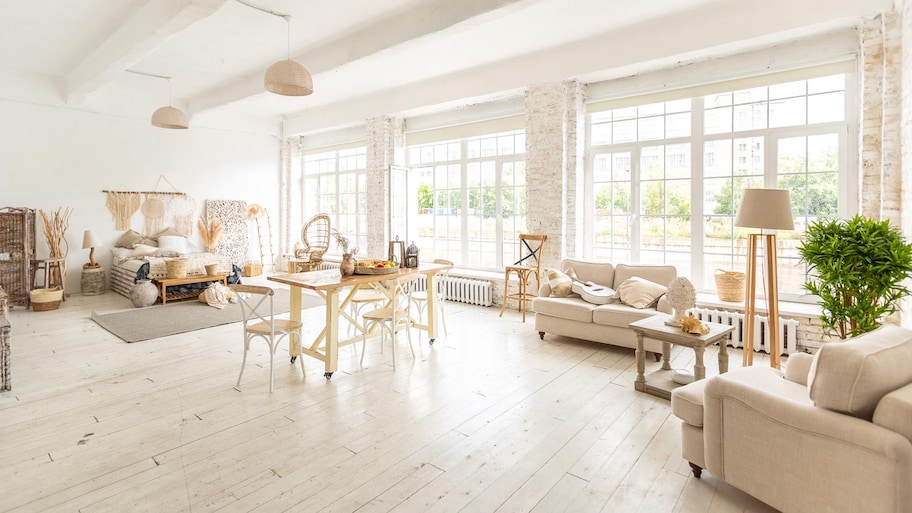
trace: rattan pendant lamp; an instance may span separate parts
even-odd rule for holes
[[[169,85],[168,92],[168,105],[157,109],[153,114],[151,120],[152,126],[170,129],[187,129],[189,126],[187,117],[185,113],[171,105],[171,77],[159,75],[127,69],[129,73],[167,80]]]
[[[288,96],[306,96],[313,93],[313,83],[311,74],[304,66],[290,59],[290,15],[280,13],[254,5],[243,0],[236,0],[241,4],[284,19],[286,23],[287,35],[287,47],[286,60],[279,61],[271,65],[266,71],[264,79],[265,90],[273,93]]]
[[[168,76],[169,92],[169,105],[158,108],[153,114],[151,120],[151,124],[156,127],[172,129],[187,129],[189,126],[186,114],[182,111],[176,108],[171,105],[171,80]]]

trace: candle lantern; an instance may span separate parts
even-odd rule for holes
[[[388,258],[387,260],[395,263],[398,265],[403,263],[406,250],[404,241],[400,241],[398,234],[394,240],[389,242]]]
[[[409,268],[413,268],[418,267],[419,258],[418,257],[419,253],[419,249],[413,241],[408,247],[405,252],[405,267]]]

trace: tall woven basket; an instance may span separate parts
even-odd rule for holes
[[[730,302],[743,302],[745,297],[745,274],[740,272],[732,271],[725,271],[721,269],[716,269],[715,274],[715,281],[718,295],[720,300]]]
[[[183,278],[187,276],[187,268],[188,264],[187,259],[181,258],[166,260],[167,278]]]

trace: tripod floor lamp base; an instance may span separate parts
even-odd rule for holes
[[[753,362],[753,350],[758,349],[755,345],[755,328],[757,277],[757,265],[758,249],[762,239],[765,252],[766,268],[765,272],[769,321],[767,325],[769,331],[766,335],[767,348],[770,355],[770,366],[776,368],[780,368],[779,316],[778,309],[778,285],[776,251],[776,234],[749,234],[748,239],[748,249],[746,295],[744,329],[743,366],[750,366]]]

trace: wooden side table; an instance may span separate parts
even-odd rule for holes
[[[628,324],[629,328],[635,332],[637,337],[636,359],[637,367],[636,390],[646,392],[667,399],[671,399],[671,390],[680,386],[671,379],[670,353],[672,344],[691,348],[695,351],[694,380],[705,379],[705,367],[703,361],[704,349],[719,341],[720,346],[718,361],[720,374],[728,371],[728,351],[725,339],[734,330],[733,326],[709,322],[704,322],[710,329],[709,334],[699,335],[686,333],[678,327],[669,326],[664,323],[670,317],[664,314],[659,314]],[[646,337],[661,341],[663,345],[663,363],[661,369],[650,374],[649,378],[652,383],[648,383],[645,374],[645,356],[644,341]]]
[[[166,278],[152,280],[160,288],[160,299],[163,305],[170,301],[197,297],[203,291],[197,290],[187,293],[182,293],[167,295],[167,287],[174,286],[199,283],[219,282],[227,286],[227,274],[219,274],[215,275],[196,275],[179,278]]]
[[[103,267],[98,267],[96,268],[83,268],[81,276],[81,291],[82,295],[99,295],[105,293],[105,273]]]

